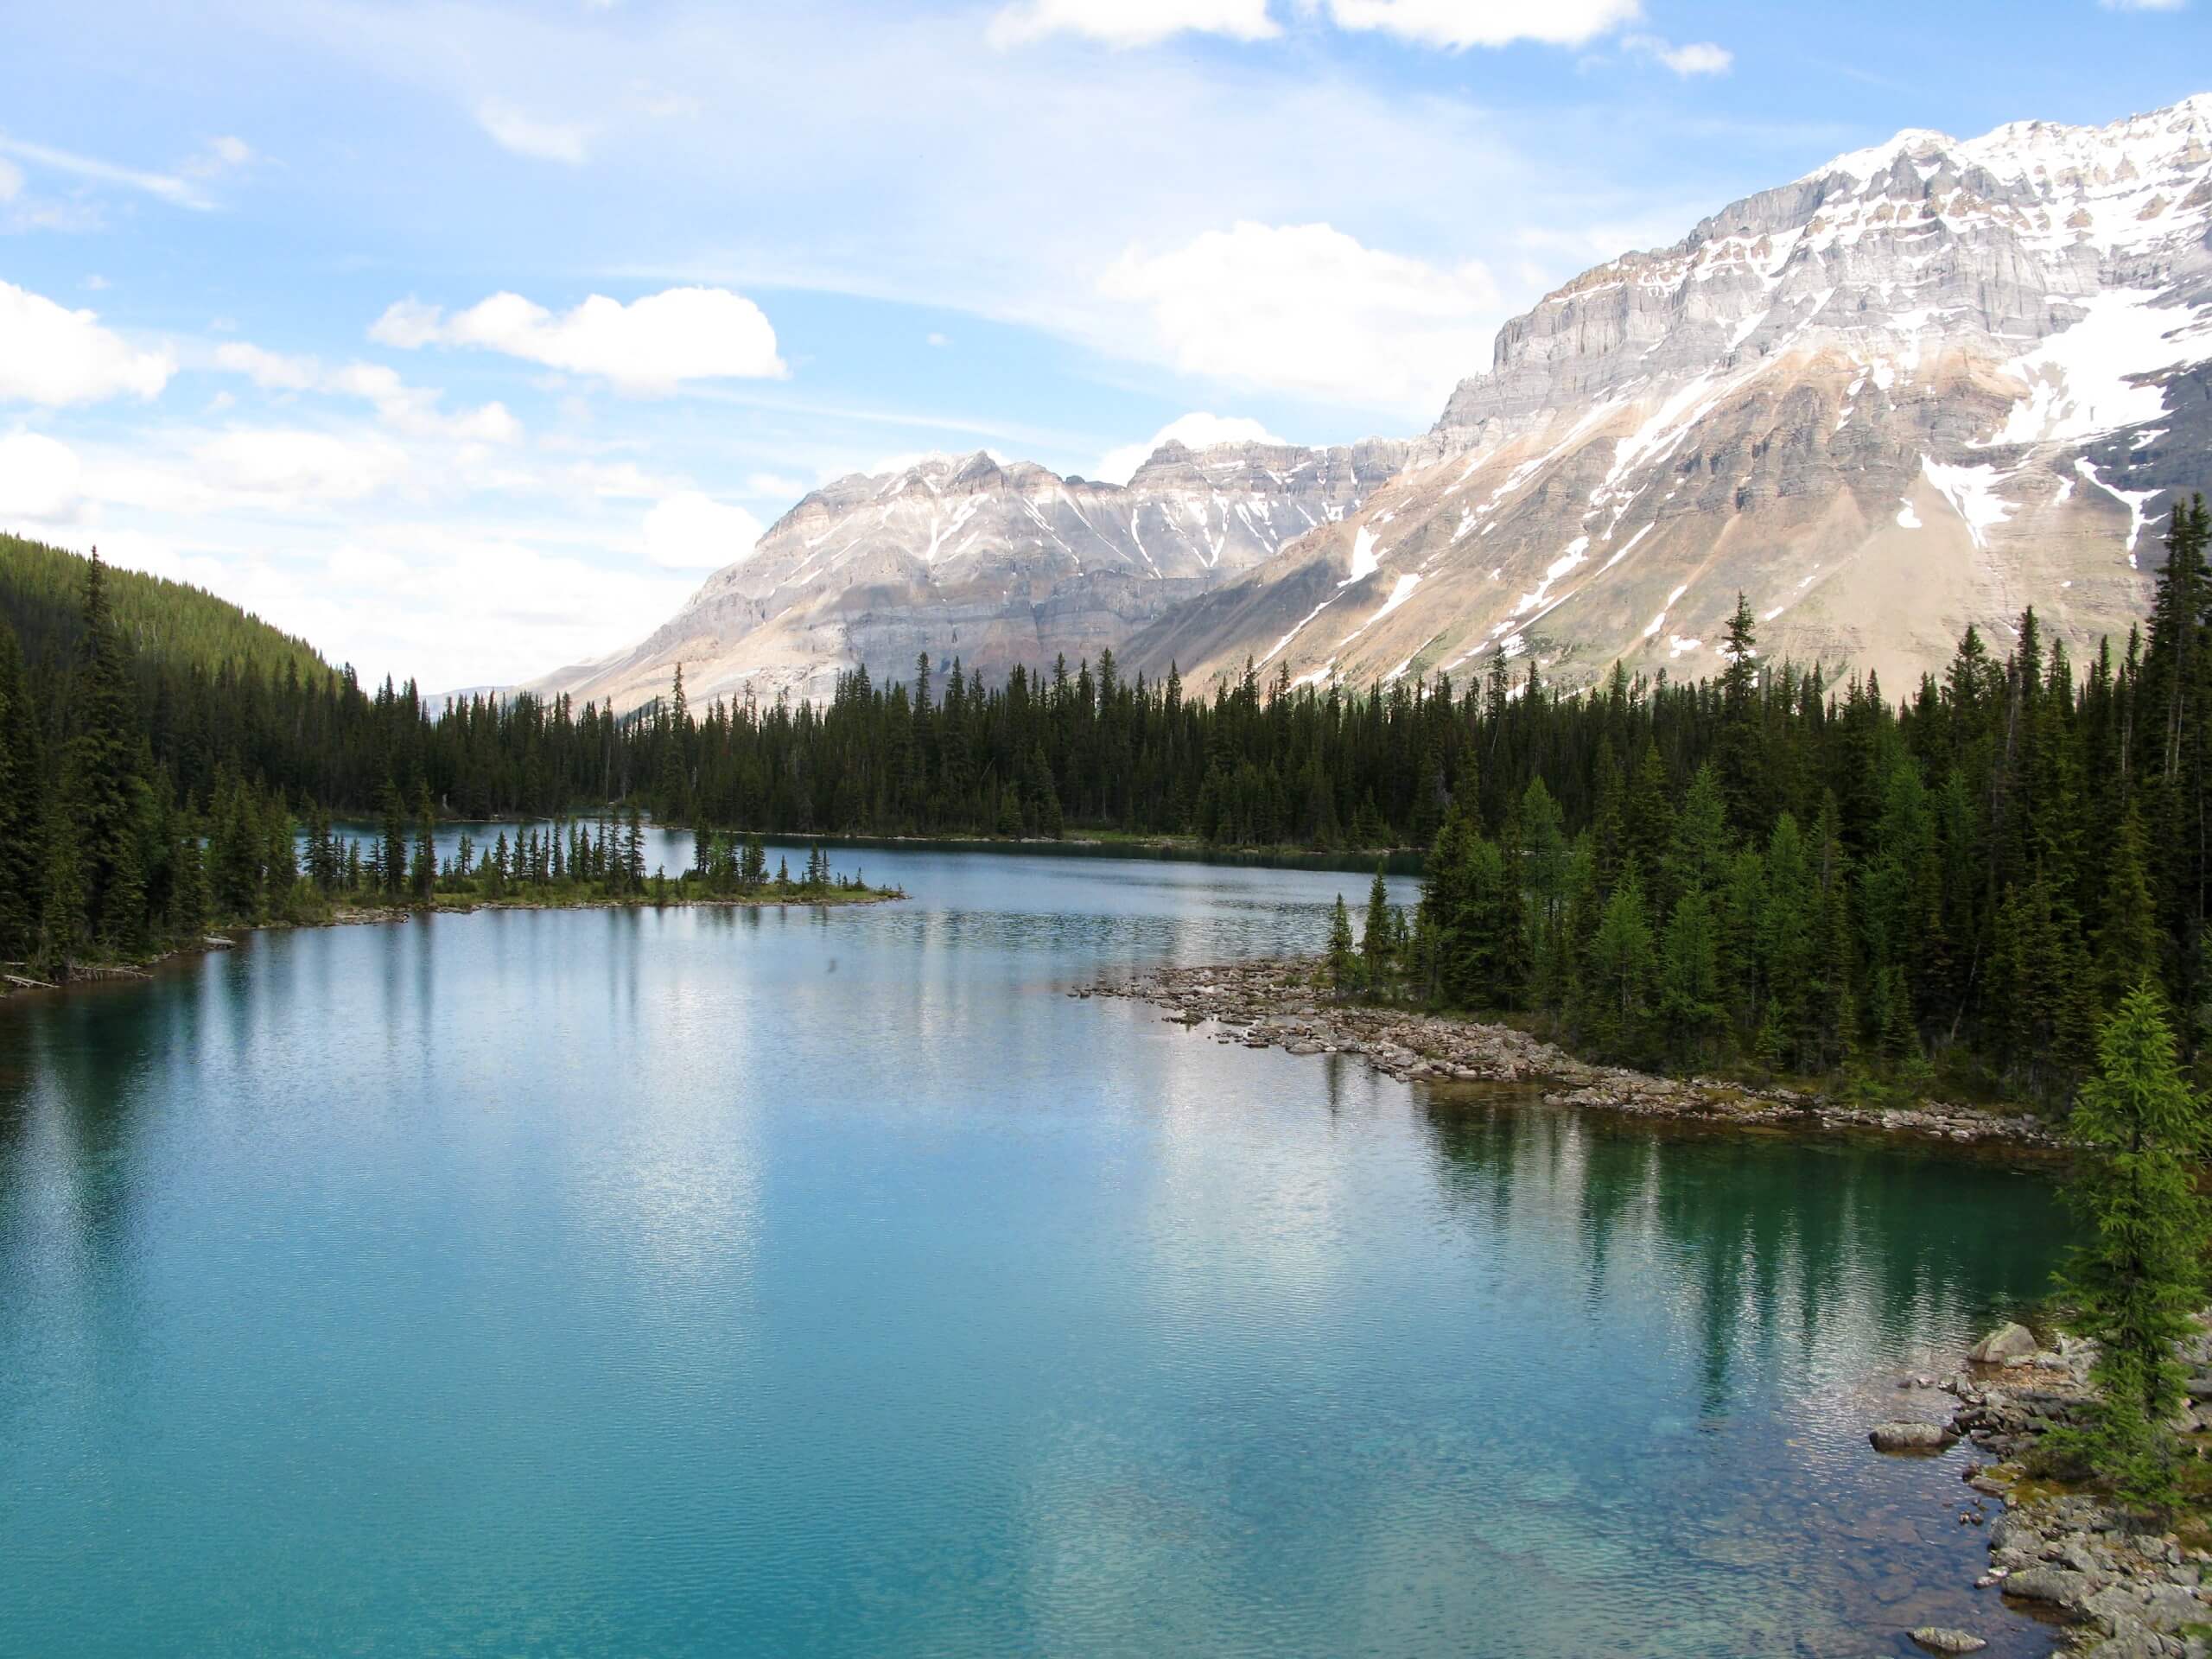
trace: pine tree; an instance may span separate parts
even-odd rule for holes
[[[404,891],[407,879],[407,845],[400,793],[388,774],[379,792],[379,810],[381,820],[380,859],[379,868],[385,893],[397,896]]]
[[[1599,1052],[1623,1059],[1639,1058],[1646,1049],[1650,993],[1655,965],[1653,942],[1640,879],[1632,868],[1606,901],[1589,951],[1590,962],[1582,1020]]]
[[[2172,1500],[2174,1447],[2168,1423],[2183,1397],[2176,1344],[2193,1331],[2192,1314],[2205,1294],[2204,1241],[2212,1231],[2212,1212],[2196,1189],[2196,1168],[2208,1142],[2207,1110],[2179,1071],[2162,1000],[2147,982],[2128,994],[2099,1039],[2099,1071],[2084,1085],[2068,1126],[2078,1158],[2065,1194],[2090,1233],[2063,1269],[2060,1281],[2076,1303],[2078,1328],[2101,1345],[2092,1376],[2101,1390],[2085,1450],[2127,1500],[2157,1509]]]
[[[40,922],[47,856],[44,841],[46,811],[38,721],[15,631],[0,617],[0,960],[23,960],[29,956]]]
[[[2136,813],[2132,809],[2123,816],[2111,847],[2101,908],[2102,914],[2095,938],[2094,969],[2099,1001],[2106,1012],[2114,1011],[2145,973],[2159,973],[2163,940],[2145,873],[2142,834]]]
[[[1341,893],[1335,899],[1326,952],[1326,963],[1332,988],[1339,996],[1344,995],[1352,982],[1357,969],[1351,923]]]
[[[621,890],[631,896],[643,893],[645,883],[645,868],[642,821],[639,807],[633,803],[628,808],[625,823],[623,844],[623,868]]]
[[[115,949],[134,949],[144,936],[143,870],[139,835],[148,784],[142,772],[137,704],[105,592],[105,569],[95,553],[86,568],[82,619],[69,711],[73,730],[66,747],[60,792],[60,817],[75,863],[75,916],[58,918],[68,931]]]
[[[420,907],[433,904],[437,874],[437,864],[435,843],[435,823],[428,789],[426,785],[418,790],[416,833],[410,883],[414,902]]]

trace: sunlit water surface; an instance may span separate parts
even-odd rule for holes
[[[1064,995],[1108,970],[1315,944],[1341,875],[874,849],[853,861],[915,895],[903,906],[842,910],[496,912],[260,937],[141,984],[0,1005],[0,1643],[7,1654],[1904,1655],[1910,1624],[1967,1623],[2007,1656],[2050,1642],[1971,1586],[1984,1540],[1961,1524],[1960,1459],[1885,1461],[1864,1446],[1869,1421],[1936,1406],[1893,1378],[2039,1290],[2062,1232],[2039,1176],[1858,1145],[1673,1135],[1499,1097],[1432,1096],[1344,1061],[1227,1046],[1130,1004]]]

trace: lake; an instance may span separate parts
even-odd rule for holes
[[[259,936],[139,982],[0,1003],[0,1643],[6,1654],[1751,1656],[1908,1654],[1910,1624],[1965,1623],[2005,1656],[2048,1651],[2049,1636],[1969,1586],[1984,1559],[1960,1465],[1877,1459],[1865,1427],[1949,1402],[1894,1382],[2039,1294],[2064,1230],[2044,1178],[2005,1165],[1847,1142],[1688,1133],[1543,1108],[1530,1094],[1408,1086],[1349,1061],[1227,1046],[1136,1005],[1065,995],[1111,970],[1318,945],[1336,893],[1359,905],[1363,880],[1313,873],[874,849],[836,861],[910,891],[907,903],[847,909],[500,912]]]

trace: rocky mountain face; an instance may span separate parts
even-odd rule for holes
[[[1404,442],[1376,441],[1326,450],[1245,443],[1194,451],[1172,442],[1155,451],[1126,486],[1059,476],[1033,463],[998,461],[987,454],[930,458],[895,473],[843,477],[805,497],[648,639],[607,661],[561,670],[532,688],[612,702],[625,710],[666,690],[680,662],[691,698],[829,695],[839,673],[864,665],[873,677],[910,677],[918,652],[1001,677],[1016,662],[1033,665],[1122,648],[1135,629],[1269,559],[1294,538],[1338,522],[1401,469],[1409,448]]]
[[[1463,381],[1397,477],[1248,574],[1151,620],[1125,650],[1130,664],[1198,681],[1257,662],[1266,675],[1362,685],[1404,675],[1485,671],[1491,653],[1535,657],[1554,682],[1588,682],[1623,659],[1631,670],[1710,676],[1739,589],[1760,616],[1760,654],[1878,672],[1886,691],[1901,696],[1975,623],[2001,651],[2024,606],[2080,652],[2143,617],[2160,550],[2158,522],[2177,494],[2212,480],[2212,95],[2098,129],[2017,123],[1968,142],[1913,130],[1722,209],[1669,248],[1626,256],[1582,275],[1500,331],[1491,372]]]

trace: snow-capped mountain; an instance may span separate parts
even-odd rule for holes
[[[1588,681],[1624,658],[1631,669],[1707,676],[1740,588],[1761,616],[1761,654],[1877,671],[1894,695],[1947,655],[1968,622],[2003,642],[2025,605],[2079,646],[2144,614],[2161,517],[2177,494],[2212,480],[2212,95],[2098,129],[2018,122],[1969,142],[1912,130],[1725,208],[1669,248],[1626,256],[1582,275],[1500,331],[1491,371],[1462,382],[1397,479],[1246,576],[1154,620],[1130,644],[1131,664],[1198,675],[1287,662],[1294,678],[1351,682],[1486,667],[1490,652],[1534,653],[1556,680]]]
[[[711,576],[681,612],[646,640],[608,660],[559,671],[537,685],[631,708],[666,690],[680,661],[692,697],[828,694],[838,673],[864,664],[874,677],[909,677],[919,652],[1000,677],[1012,665],[1096,656],[1174,604],[1252,569],[1299,536],[1337,521],[1400,469],[1408,446],[1382,440],[1327,449],[1240,443],[1194,451],[1173,442],[1158,448],[1125,486],[1058,475],[1030,462],[1000,462],[986,454],[931,457],[894,473],[844,477],[806,496],[733,563]]]

